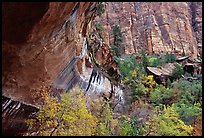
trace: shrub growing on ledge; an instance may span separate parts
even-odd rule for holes
[[[122,136],[141,136],[143,135],[143,131],[142,124],[139,124],[138,122],[138,118],[137,116],[133,116],[130,121],[129,119],[128,121],[128,118],[124,116],[121,121],[120,124],[120,131],[119,135]]]
[[[100,39],[101,37],[104,42],[105,35],[106,37],[105,30],[105,29],[100,23],[96,22],[94,23],[97,33],[98,31],[98,33],[100,37]]]
[[[178,64],[175,64],[175,67],[172,72],[172,76],[176,79],[179,79],[184,73],[184,71],[182,65]]]
[[[95,25],[96,29],[100,32],[104,31],[104,27],[99,23],[95,23]]]
[[[96,13],[99,17],[100,16],[105,12],[105,3],[103,2],[98,2],[97,6],[96,7]]]
[[[112,52],[114,56],[119,57],[122,55],[123,49],[121,45],[123,40],[122,37],[122,33],[120,27],[118,25],[114,25],[112,29],[112,30],[114,37],[114,44],[111,46]]]
[[[167,63],[171,63],[175,61],[177,59],[175,55],[172,54],[167,52],[164,56],[164,62]]]

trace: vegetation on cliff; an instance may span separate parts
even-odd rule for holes
[[[129,116],[124,115],[116,118],[115,119],[113,110],[112,110],[108,101],[98,100],[94,100],[87,102],[87,98],[82,90],[72,90],[68,93],[63,94],[60,100],[50,96],[46,93],[42,92],[44,99],[41,110],[36,114],[36,118],[28,120],[27,122],[31,130],[36,132],[36,135],[83,135],[106,136],[116,135],[127,136],[153,135],[164,136],[185,136],[192,135],[194,128],[191,120],[196,118],[202,115],[202,85],[200,80],[193,80],[189,81],[184,78],[189,75],[189,74],[182,72],[183,77],[180,75],[173,80],[168,80],[168,85],[157,84],[154,79],[153,75],[149,75],[145,70],[145,66],[154,65],[158,64],[154,61],[159,60],[155,56],[153,61],[151,57],[147,56],[137,60],[135,55],[129,56],[122,56],[117,59],[118,61],[120,71],[123,77],[122,83],[129,88],[132,93],[132,102],[145,98],[147,102],[153,106],[153,113],[146,122],[139,122],[137,115]],[[173,61],[164,56],[165,62]],[[179,69],[174,70],[175,74],[182,71]]]
[[[177,59],[175,55],[168,53],[158,56],[155,55],[151,56],[146,55],[143,50],[140,56],[123,54],[123,50],[122,46],[123,38],[120,27],[121,26],[115,25],[112,29],[114,37],[114,42],[111,46],[112,57],[117,63],[118,68],[112,68],[114,72],[112,72],[103,64],[99,64],[95,57],[97,51],[102,45],[101,39],[104,42],[104,27],[99,23],[95,21],[95,30],[97,31],[90,34],[87,39],[87,52],[95,69],[99,71],[110,80],[111,84],[123,87],[127,87],[131,93],[132,103],[143,100],[152,106],[152,113],[145,122],[135,114],[130,115],[130,113],[118,117],[114,117],[114,112],[110,105],[111,100],[97,99],[87,100],[88,98],[81,89],[74,89],[67,93],[62,94],[61,98],[58,99],[48,95],[47,91],[43,91],[41,97],[43,102],[40,103],[41,108],[34,119],[27,120],[27,123],[30,127],[30,133],[35,132],[35,135],[43,135],[70,136],[74,135],[91,136],[110,136],[114,135],[127,136],[147,136],[151,135],[156,136],[188,136],[193,134],[194,130],[192,120],[193,120],[202,115],[202,85],[200,79],[186,80],[186,76],[195,77],[195,75],[186,73],[183,68],[184,64],[180,63],[176,63],[172,71],[172,77],[168,76],[165,83],[159,83],[155,75],[148,72],[147,67],[154,67],[159,68],[168,63],[175,63]],[[98,10],[102,13],[102,4]],[[97,45],[99,46],[97,50],[94,49]]]
[[[114,57],[117,56],[115,57],[119,57],[123,54],[123,50],[122,43],[123,41],[121,29],[119,25],[115,25],[112,27],[112,31],[114,36],[114,42],[111,46],[112,53]]]

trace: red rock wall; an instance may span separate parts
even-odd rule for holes
[[[2,10],[2,32],[3,36],[2,45],[2,60],[3,70],[2,75],[3,95],[25,102],[32,103],[33,101],[32,97],[35,89],[40,87],[43,83],[46,85],[51,85],[60,73],[67,65],[75,57],[81,52],[81,48],[83,44],[83,37],[87,31],[86,29],[89,20],[93,20],[92,11],[95,3],[87,2],[62,2],[28,3],[22,2],[20,3],[3,3]],[[105,27],[109,35],[109,40],[108,45],[113,43],[113,39],[111,27],[115,24],[120,24],[124,38],[123,47],[124,45],[126,54],[139,53],[142,49],[146,49],[151,54],[171,51],[176,52],[176,51],[190,53],[196,57],[199,50],[197,46],[202,44],[202,11],[202,3],[170,2],[122,2],[118,3],[110,2],[106,2],[106,12],[102,16],[96,20],[101,22]],[[78,72],[82,72],[82,60],[77,63]],[[75,76],[74,72],[70,72],[70,79]]]
[[[100,17],[96,18],[96,20],[104,25],[109,35],[109,39],[110,43],[113,43],[113,37],[111,27],[116,24],[120,25],[123,34],[124,40],[123,45],[125,48],[125,54],[140,53],[141,49],[146,49],[149,54],[159,54],[163,52],[178,52],[182,54],[183,50],[187,53],[191,54],[195,57],[199,56],[198,51],[198,44],[202,45],[201,38],[202,32],[202,10],[202,3],[186,2],[106,2],[106,10],[104,14]]]
[[[2,32],[3,36],[2,45],[2,58],[3,70],[2,74],[3,94],[8,97],[12,97],[17,100],[29,103],[33,102],[32,96],[35,89],[40,87],[42,84],[51,85],[59,73],[73,57],[80,54],[83,41],[79,34],[83,37],[82,31],[82,27],[86,33],[86,25],[90,17],[86,14],[94,14],[88,11],[94,6],[94,3],[88,2],[61,2],[39,3],[28,3],[22,2],[20,3],[3,3],[3,18],[2,22],[3,28]]]
[[[195,33],[195,35],[197,42],[198,47],[201,58],[202,56],[202,2],[192,2],[188,5],[190,5],[192,16],[192,23],[193,29]]]

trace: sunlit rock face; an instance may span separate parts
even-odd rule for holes
[[[92,97],[92,100],[99,99],[102,97],[105,98],[110,98],[111,104],[112,102],[112,107],[114,107],[114,111],[118,113],[123,113],[129,109],[125,106],[127,105],[127,101],[129,94],[125,93],[123,88],[115,85],[111,85],[111,83],[109,79],[105,77],[105,75],[100,71],[96,68],[95,68],[90,56],[89,57],[87,46],[87,40],[85,37],[81,53],[80,54],[79,58],[83,61],[81,65],[82,69],[80,73],[79,82],[76,86],[79,87],[84,90],[85,94]],[[117,68],[117,63],[113,61],[113,60],[110,53],[110,48],[107,44],[103,43],[100,44],[102,45],[95,54],[95,59],[99,65],[103,66],[107,63],[112,63],[107,66],[112,67]],[[115,92],[112,92],[112,86],[113,86],[113,91]]]
[[[80,80],[79,84],[80,88],[84,90],[86,95],[89,96],[93,97],[92,98],[91,100],[100,99],[101,97],[105,98],[109,98],[111,94],[111,84],[109,80],[100,73],[97,71],[96,71],[93,69],[85,67],[84,70],[85,72],[80,76]],[[127,106],[130,101],[130,93],[128,93],[122,88],[118,86],[114,86],[113,90],[114,90],[110,99],[111,103],[111,107],[113,108],[116,115],[119,114],[127,113],[127,111],[129,108]],[[93,72],[95,73],[95,77],[91,78]]]
[[[184,52],[190,54],[191,54],[195,57],[200,56],[201,52],[202,42],[202,29],[202,3],[194,2],[107,2],[105,13],[101,17],[97,17],[96,21],[100,22],[106,29],[109,35],[109,44],[113,43],[114,39],[113,37],[111,28],[115,25],[120,25],[122,31],[124,43],[123,44],[126,54],[140,53],[142,49],[147,51],[150,54],[159,54],[167,52],[177,53],[180,54]]]
[[[86,32],[87,25],[93,13],[91,11],[94,7],[96,3],[88,2],[65,2],[31,3],[25,3],[3,3],[2,8],[3,15],[2,24],[2,33],[3,37],[2,44],[2,61],[3,69],[2,76],[3,96],[12,97],[17,100],[35,104],[33,101],[32,95],[34,95],[34,90],[42,85],[53,85],[60,88],[60,86],[71,81],[73,82],[77,80],[77,74],[81,67],[80,64],[75,66],[70,65],[74,62],[74,58],[80,54],[83,43],[83,37]]]

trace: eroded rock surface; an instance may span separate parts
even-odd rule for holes
[[[2,78],[3,95],[11,99],[16,102],[11,102],[12,106],[4,111],[4,118],[8,119],[7,112],[10,113],[10,108],[17,108],[20,102],[31,104],[35,104],[33,96],[38,88],[43,85],[47,86],[51,85],[56,88],[68,90],[73,85],[77,82],[79,82],[80,87],[86,90],[93,68],[87,55],[83,57],[82,54],[86,34],[89,34],[87,28],[92,28],[93,24],[95,3],[91,2],[67,2],[23,3],[25,2],[15,3],[8,3],[4,2],[2,8],[3,15],[2,22],[2,32],[3,36],[2,43],[2,66],[3,64]],[[125,54],[140,53],[141,49],[146,49],[151,54],[171,51],[182,53],[184,49],[184,52],[193,54],[197,58],[198,52],[202,47],[202,13],[201,11],[202,7],[201,3],[147,3],[133,2],[111,3],[106,3],[106,12],[98,19],[105,27],[108,34],[103,45],[96,55],[97,61],[101,64],[109,63],[114,69],[117,65],[112,60],[109,47],[113,42],[114,38],[111,32],[111,27],[116,24],[120,24],[124,38]],[[99,92],[108,93],[112,86],[107,78],[101,77],[101,81],[98,81],[99,74],[90,86],[89,92]],[[116,93],[121,101],[125,101],[124,98],[130,95],[128,95],[118,88]],[[14,117],[10,121],[4,120],[4,126],[8,126],[11,121],[19,120]],[[122,106],[118,106],[115,110],[119,111],[124,110]],[[28,114],[21,116],[20,121],[28,116]],[[5,128],[5,131],[9,132],[9,128]],[[117,97],[112,101],[118,101]],[[26,113],[31,113],[31,110]]]
[[[32,95],[35,93],[34,89],[39,88],[42,84],[49,85],[53,84],[63,70],[72,62],[74,58],[80,54],[84,37],[88,23],[91,20],[93,12],[91,11],[94,7],[96,3],[86,2],[66,2],[68,3],[61,2],[39,3],[25,3],[3,3],[3,18],[2,22],[3,26],[2,54],[3,70],[2,74],[3,94],[8,97],[12,97],[17,100],[29,103],[33,103]],[[74,79],[77,77],[77,67],[75,66],[66,72],[64,72],[70,76],[60,79],[62,84]],[[78,65],[79,73],[81,67]],[[57,83],[53,85],[58,85]]]
[[[80,53],[83,45],[83,41],[86,34],[88,25],[93,19],[95,10],[93,10],[97,3],[89,2],[65,2],[28,3],[24,2],[16,3],[9,3],[5,2],[2,7],[3,11],[2,30],[3,37],[2,42],[2,63],[3,67],[2,78],[3,98],[2,111],[3,135],[22,135],[28,128],[25,123],[25,120],[28,119],[30,115],[35,114],[36,110],[35,105],[37,104],[35,101],[35,95],[38,89],[42,86],[52,86],[59,93],[58,89],[62,89],[67,90],[72,85],[78,81],[81,71],[81,67],[80,60],[76,60]]]
[[[195,57],[200,56],[201,52],[202,42],[202,3],[196,2],[133,2],[106,2],[106,10],[104,14],[100,17],[96,18],[96,21],[100,22],[105,28],[109,35],[109,42],[113,43],[114,39],[113,37],[111,28],[115,25],[120,25],[122,32],[124,40],[123,45],[125,49],[125,54],[140,53],[142,49],[146,49],[149,54],[159,54],[167,52],[177,53],[180,54],[184,52],[190,54],[191,54]],[[200,49],[197,48],[200,47]]]

